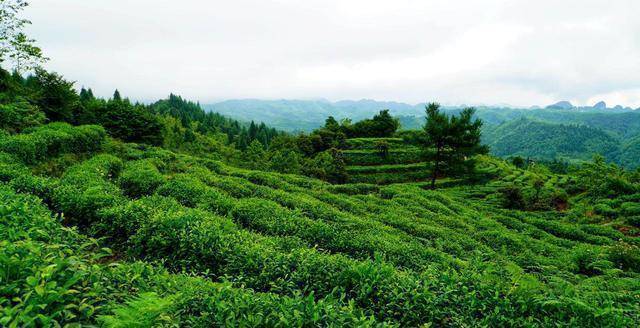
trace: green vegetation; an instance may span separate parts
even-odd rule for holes
[[[537,160],[566,160],[574,162],[589,160],[594,153],[600,153],[610,161],[628,168],[640,167],[640,159],[637,155],[637,139],[640,134],[640,111],[627,109],[599,109],[590,107],[569,109],[530,109],[480,106],[476,108],[475,116],[483,121],[483,142],[490,146],[492,154],[504,157],[519,155]],[[393,102],[380,102],[369,100],[329,102],[325,101],[279,100],[231,100],[211,105],[204,105],[207,110],[215,111],[230,117],[247,120],[259,120],[285,131],[312,131],[323,126],[326,117],[333,116],[339,121],[344,119],[359,120],[369,118],[383,108],[387,108],[392,116],[398,119],[402,130],[419,130],[423,127],[425,119],[424,110],[425,104],[412,105]],[[458,115],[464,108],[452,107],[445,107],[440,110],[449,115]]]
[[[619,156],[619,143],[616,138],[599,129],[582,126],[560,125],[521,119],[500,125],[485,134],[484,138],[492,150],[493,154],[500,156],[519,156],[550,160],[556,159],[588,161],[594,154],[601,154],[612,160],[617,160]]]
[[[479,121],[472,120],[472,109],[450,117],[431,104],[425,132],[397,132],[398,124],[386,111],[354,124],[327,119],[325,126],[308,134],[287,135],[260,124],[242,124],[217,114],[204,113],[199,105],[173,95],[152,105],[133,104],[117,92],[108,101],[94,97],[90,88],[78,92],[60,76],[39,69],[32,77],[0,71],[0,103],[6,110],[0,135],[0,327],[99,326],[110,327],[290,327],[634,327],[640,320],[640,171],[628,171],[597,156],[576,166],[557,161],[539,162],[517,157],[505,160],[481,154]]]
[[[431,103],[426,106],[427,119],[424,127],[426,144],[427,149],[433,149],[433,151],[427,152],[427,159],[434,163],[431,172],[431,188],[435,188],[436,180],[442,173],[446,173],[458,175],[473,173],[475,162],[473,158],[474,155],[487,153],[488,149],[480,144],[480,138],[481,134],[480,129],[483,123],[478,119],[472,120],[475,111],[472,107],[464,110],[457,116],[450,116],[440,112],[439,104],[435,103]]]
[[[74,322],[124,325],[134,319],[155,324],[204,325],[240,320],[266,326],[286,322],[290,325],[371,325],[382,323],[414,326],[427,321],[440,326],[462,321],[474,325],[523,325],[546,326],[559,323],[583,326],[599,326],[603,321],[615,326],[631,325],[638,316],[638,238],[612,229],[626,227],[627,217],[638,215],[631,202],[639,187],[621,189],[609,206],[619,217],[613,225],[608,217],[593,212],[587,222],[574,221],[608,198],[611,193],[572,193],[572,207],[563,209],[532,207],[529,212],[501,209],[501,185],[511,184],[525,190],[537,188],[536,179],[546,181],[540,189],[559,190],[573,184],[566,178],[540,170],[523,170],[489,157],[479,158],[479,170],[495,177],[481,188],[457,187],[428,191],[415,184],[398,184],[380,188],[345,184],[342,189],[306,178],[239,169],[199,157],[105,139],[101,148],[64,170],[62,176],[37,177],[18,158],[2,155],[2,197],[15,199],[23,210],[40,212],[35,230],[23,221],[28,214],[8,205],[3,210],[10,220],[3,220],[6,254],[25,256],[19,275],[10,277],[25,289],[13,289],[2,322]],[[40,285],[31,278],[54,263],[63,271],[47,279],[41,295],[68,295],[39,309],[43,316],[20,310],[27,305],[16,301]],[[28,240],[29,252],[17,253],[15,240]],[[624,172],[612,171],[601,179],[627,178]],[[53,218],[45,207],[65,214],[62,223]],[[580,189],[602,182],[581,179]],[[14,192],[31,193],[48,201],[42,205],[33,197]],[[79,232],[63,228],[62,224],[79,227]],[[55,124],[44,129],[69,128]],[[62,152],[45,159],[53,162]],[[100,243],[81,234],[100,238]]]

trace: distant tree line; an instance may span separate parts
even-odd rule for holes
[[[16,71],[12,73],[0,68],[0,91],[2,95],[0,102],[0,127],[8,131],[19,132],[24,129],[48,122],[67,122],[75,125],[88,124],[103,125],[111,136],[127,142],[135,142],[153,145],[180,145],[193,142],[199,137],[206,136],[223,135],[223,143],[244,151],[255,139],[266,148],[274,137],[282,133],[261,123],[244,123],[228,118],[216,113],[205,112],[199,105],[172,94],[168,98],[149,105],[135,103],[123,97],[117,89],[109,100],[94,96],[92,89],[83,87],[78,94],[74,87],[74,83],[66,80],[61,75],[38,68],[33,73],[25,77]]]

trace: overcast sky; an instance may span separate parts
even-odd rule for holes
[[[164,97],[173,92],[204,103],[233,98],[325,98],[331,100],[367,98],[415,103],[436,100],[446,104],[480,104],[545,105],[558,100],[569,100],[578,105],[604,100],[610,105],[640,107],[640,0],[469,0],[465,1],[393,0],[232,0],[226,1],[184,0],[33,0],[25,15],[34,22],[29,31],[51,60],[46,66],[82,86],[90,86],[100,96],[110,96],[115,88],[132,99],[148,101]]]

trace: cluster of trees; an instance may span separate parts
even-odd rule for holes
[[[383,110],[369,119],[365,119],[352,124],[350,119],[345,119],[339,122],[332,116],[329,116],[325,122],[324,129],[338,133],[342,133],[349,138],[374,137],[390,137],[401,127],[398,119],[391,116],[388,110]]]
[[[302,133],[297,135],[283,134],[278,134],[271,139],[267,147],[255,140],[250,143],[243,151],[241,165],[249,168],[275,171],[283,173],[290,173],[303,174],[335,183],[344,183],[347,179],[346,165],[341,150],[346,148],[346,139],[360,137],[391,137],[399,127],[398,121],[389,114],[388,110],[383,110],[372,118],[363,120],[352,124],[350,120],[339,122],[332,117],[328,117],[324,126],[308,134]]]
[[[266,148],[274,137],[283,134],[273,128],[268,127],[263,123],[257,124],[253,121],[248,124],[244,124],[238,121],[224,116],[214,112],[207,112],[203,110],[199,103],[188,101],[177,95],[171,94],[167,99],[160,100],[151,105],[151,109],[154,113],[165,116],[170,116],[178,119],[182,127],[190,127],[190,130],[197,132],[203,135],[208,135],[222,133],[227,136],[227,144],[232,144],[238,149],[244,151],[255,139]],[[188,135],[187,138],[194,137]]]
[[[85,124],[99,124],[106,128],[111,136],[130,142],[141,142],[157,145],[162,144],[162,126],[160,120],[145,106],[141,104],[133,104],[127,99],[123,99],[117,89],[112,99],[107,100],[96,98],[90,89],[82,89],[79,95],[75,90],[72,82],[67,81],[59,74],[47,72],[43,69],[37,68],[34,74],[24,77],[15,71],[12,75],[4,69],[0,69],[0,91],[2,95],[0,103],[4,110],[0,114],[0,124],[11,132],[19,132],[27,128],[40,125],[46,122],[65,122],[76,125]]]
[[[28,21],[18,18],[18,12],[27,5],[23,0],[3,2],[2,19],[5,30],[0,35],[0,63],[8,57],[17,61],[14,74],[0,68],[0,127],[12,134],[48,122],[65,122],[76,125],[94,124],[103,126],[109,135],[127,142],[143,143],[199,153],[226,153],[225,157],[245,167],[291,173],[302,173],[334,182],[346,182],[346,167],[341,151],[347,138],[372,137],[392,137],[400,127],[399,120],[391,116],[388,110],[382,110],[371,118],[352,123],[348,118],[339,122],[333,117],[326,118],[325,126],[307,135],[287,136],[261,123],[244,124],[215,113],[205,112],[198,103],[188,101],[174,94],[151,105],[133,103],[116,90],[110,99],[97,98],[91,89],[82,88],[78,94],[74,87],[74,83],[66,80],[60,75],[37,67],[37,63],[46,60],[39,48],[22,31]],[[435,148],[434,156],[430,156],[434,163],[432,183],[442,173],[469,171],[472,164],[469,157],[483,150],[478,146],[480,121],[471,122],[472,110],[464,110],[458,118],[440,113],[438,104],[429,104],[427,111],[426,139],[425,148]],[[25,67],[25,63],[33,63],[34,74],[23,77],[18,70]],[[386,156],[389,146],[381,142],[376,148],[382,156]],[[239,149],[239,153],[228,148]]]
[[[381,138],[395,136],[399,126],[398,121],[389,114],[388,110],[383,110],[373,117],[352,124],[348,121],[337,122],[333,117],[328,117],[324,126],[308,134],[302,133],[296,136],[286,135],[277,136],[266,150],[257,143],[252,143],[245,151],[244,160],[249,167],[256,169],[267,169],[287,173],[300,173],[326,180],[335,183],[341,183],[347,181],[346,165],[342,150],[347,148],[347,138],[376,137]],[[427,120],[423,130],[400,134],[409,143],[419,145],[424,149],[423,156],[425,160],[431,163],[431,187],[435,188],[436,178],[443,176],[468,176],[474,174],[474,155],[487,153],[488,148],[480,143],[482,121],[474,118],[474,108],[464,109],[459,115],[449,115],[440,111],[440,106],[436,103],[427,104]],[[382,157],[388,156],[390,146],[387,141],[381,140],[375,144],[376,153]]]
[[[528,169],[538,165],[542,165],[547,168],[552,172],[558,174],[568,174],[570,166],[569,162],[559,159],[548,160],[542,159],[533,159],[529,157],[525,158],[521,156],[514,156],[509,158],[509,161],[516,167],[520,169]]]
[[[564,189],[545,185],[544,181],[539,178],[535,178],[523,186],[519,186],[512,184],[504,187],[500,190],[504,207],[509,209],[520,210],[562,210],[567,208],[569,195]]]
[[[40,64],[47,60],[31,38],[25,36],[24,29],[30,22],[19,17],[20,11],[27,6],[27,2],[22,0],[0,1],[0,67],[0,92],[0,128],[9,133],[18,133],[26,129],[50,122],[65,122],[75,125],[94,124],[103,126],[110,136],[128,142],[135,142],[200,153],[226,153],[227,158],[239,158],[237,150],[246,150],[253,141],[258,141],[265,149],[279,132],[262,124],[245,124],[218,114],[205,112],[199,104],[187,101],[178,96],[171,94],[168,98],[149,105],[131,102],[116,90],[110,100],[95,97],[92,90],[83,88],[77,93],[73,82],[65,80],[61,75],[41,69]],[[3,69],[13,67],[13,73]],[[31,73],[25,77],[22,71]]]
[[[203,153],[222,152],[228,158],[239,158],[240,151],[246,150],[252,142],[257,141],[265,150],[273,139],[282,133],[261,123],[257,124],[253,122],[246,124],[215,113],[207,113],[199,105],[172,94],[168,98],[149,105],[134,103],[123,97],[117,89],[110,99],[103,99],[95,96],[90,88],[82,88],[78,93],[74,87],[74,83],[66,80],[59,74],[36,68],[33,73],[25,77],[16,71],[12,73],[0,68],[0,128],[10,133],[18,133],[26,129],[50,122],[65,122],[75,125],[94,124],[103,126],[110,136],[128,142],[143,143],[175,149]]]
[[[600,155],[595,155],[593,160],[576,165],[560,166],[564,169],[560,173],[553,170],[553,165],[560,165],[560,161],[542,162],[538,161],[528,163],[521,158],[515,157],[512,161],[515,166],[521,169],[518,174],[519,178],[504,179],[508,183],[499,189],[499,196],[505,208],[516,210],[545,211],[550,210],[561,210],[567,212],[566,216],[576,220],[592,223],[606,222],[618,226],[621,231],[630,231],[631,235],[639,232],[640,224],[640,169],[627,170],[612,163],[607,163],[604,157]]]

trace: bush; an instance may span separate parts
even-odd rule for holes
[[[31,174],[23,174],[12,179],[10,183],[11,187],[17,192],[31,194],[39,197],[47,204],[52,204],[52,199],[51,199],[53,192],[58,186],[58,181],[44,177],[29,175]]]
[[[627,217],[626,220],[627,223],[635,227],[636,227],[640,228],[640,216],[630,216],[632,217]]]
[[[618,215],[617,211],[612,208],[608,205],[604,203],[599,203],[594,206],[594,212],[599,215],[612,219],[616,217]]]
[[[12,154],[22,161],[27,164],[33,164],[49,157],[53,157],[63,153],[76,153],[91,152],[99,150],[106,136],[104,129],[98,126],[87,126],[73,127],[65,123],[53,123],[48,125],[43,126],[30,130],[26,133],[8,137],[0,138],[0,150]]]
[[[372,194],[380,192],[380,186],[373,184],[357,183],[355,184],[332,185],[327,189],[334,193],[341,193],[349,195],[353,195]]]
[[[342,152],[336,149],[331,149],[331,150],[323,152],[315,156],[305,168],[304,167],[305,174],[313,177],[333,183],[345,183],[348,177],[345,164],[343,157]]]
[[[362,166],[379,165],[393,165],[418,163],[424,161],[423,150],[414,147],[408,148],[391,149],[388,151],[387,156],[381,156],[374,150],[349,150],[343,151],[343,155],[346,165],[358,165]]]
[[[636,216],[640,215],[640,205],[639,203],[631,202],[625,202],[620,205],[621,214],[625,216]]]
[[[28,168],[17,159],[13,156],[3,152],[0,152],[0,182],[7,182],[21,175],[25,174],[29,174]]]
[[[168,314],[174,311],[173,307],[175,298],[176,297],[166,298],[159,297],[156,293],[143,293],[137,297],[129,300],[124,304],[113,309],[113,315],[105,315],[98,318],[106,327],[115,328],[144,327],[167,326],[179,324]]]
[[[500,191],[502,198],[502,203],[505,208],[512,209],[525,210],[525,205],[524,198],[522,192],[520,188],[514,185],[510,185],[501,189]]]
[[[609,253],[609,260],[614,263],[621,269],[625,270],[629,270],[637,272],[640,272],[640,247],[621,241],[616,244],[610,248]]]
[[[227,215],[235,206],[236,200],[226,194],[225,193],[214,188],[209,188],[199,197],[197,207],[216,214],[221,215]]]
[[[575,266],[574,272],[585,275],[594,275],[603,274],[606,269],[610,268],[611,264],[609,261],[602,261],[601,254],[596,247],[588,245],[580,245],[573,248],[570,256],[571,260]]]
[[[140,161],[129,162],[121,174],[118,181],[125,194],[130,197],[137,198],[144,196],[153,194],[157,188],[165,182],[165,178],[151,161],[147,160],[138,160]]]
[[[0,104],[0,128],[14,133],[19,132],[25,129],[43,124],[45,120],[45,115],[41,110],[25,101],[18,102],[7,104]]]
[[[168,180],[165,184],[158,188],[157,194],[162,196],[175,198],[181,204],[188,207],[195,207],[198,203],[201,197],[207,190],[207,186],[199,180],[186,174],[178,174]]]
[[[123,200],[122,192],[117,186],[110,182],[111,179],[116,179],[122,168],[123,164],[121,160],[115,157],[108,155],[98,155],[91,159],[70,168],[62,177],[60,186],[53,191],[52,201],[56,209],[72,219],[72,222],[82,227],[86,227],[96,220],[96,214],[98,210],[115,205]]]

